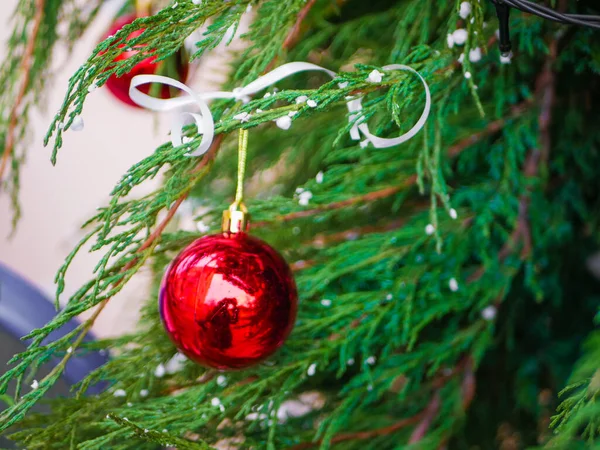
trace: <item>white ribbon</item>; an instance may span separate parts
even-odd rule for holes
[[[214,119],[206,101],[213,99],[231,99],[242,100],[289,76],[300,72],[311,71],[318,71],[326,73],[334,79],[337,73],[314,64],[303,62],[293,62],[285,64],[262,76],[245,86],[231,91],[218,91],[203,93],[194,92],[190,87],[174,79],[168,77],[155,75],[138,75],[132,79],[129,92],[130,97],[136,104],[150,110],[161,112],[171,111],[185,106],[196,105],[201,113],[184,112],[175,117],[171,130],[171,140],[174,147],[182,146],[182,133],[185,115],[192,117],[202,138],[199,146],[188,156],[199,156],[207,152],[211,145],[214,138]],[[393,64],[382,67],[386,70],[402,70],[416,74],[422,82],[425,88],[426,100],[424,110],[416,124],[407,132],[396,138],[381,138],[370,133],[368,125],[359,118],[359,113],[362,109],[362,97],[353,98],[346,103],[350,113],[349,120],[353,125],[350,131],[350,135],[353,140],[360,140],[360,133],[376,148],[382,148],[395,146],[407,141],[417,134],[425,124],[431,109],[431,96],[429,88],[426,82],[420,74],[408,66],[397,64]],[[177,88],[189,95],[166,99],[156,98],[142,92],[138,89],[142,84],[157,83]]]

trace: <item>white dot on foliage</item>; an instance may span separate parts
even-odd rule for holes
[[[458,215],[457,216],[457,211],[453,208],[451,208],[449,212],[450,217],[453,219],[457,219]]]
[[[331,306],[332,302],[330,299],[322,299],[321,302],[322,305],[326,307],[327,307]]]
[[[149,393],[150,392],[146,389],[144,389],[140,391],[140,396],[143,397],[147,397]]]
[[[144,433],[148,433],[150,431],[148,429],[144,429]]]
[[[493,320],[496,316],[497,312],[497,310],[495,306],[491,305],[483,309],[481,313],[482,318],[488,321],[489,321]]]
[[[317,102],[315,100],[309,99],[310,100],[306,100],[308,101],[306,102],[309,107],[313,108],[317,107]]]
[[[187,360],[186,356],[179,352],[178,352],[166,363],[165,369],[168,374],[174,374],[184,368],[184,364]]]
[[[98,86],[94,83],[92,84],[88,87],[88,93],[91,93],[97,89],[98,89]]]
[[[295,99],[295,103],[299,104],[301,103],[305,103],[308,99],[308,97],[304,95],[301,95]]]
[[[364,140],[362,141],[361,141],[359,145],[360,145],[360,147],[364,149],[365,148],[369,145],[369,140]]]
[[[338,85],[340,89],[343,89],[347,87],[349,83],[347,82],[340,82]]]
[[[369,365],[374,365],[376,363],[376,359],[375,356],[370,356],[366,359],[366,363]]]
[[[67,354],[71,354],[73,351],[73,347],[69,347],[67,350]]]
[[[283,117],[279,117],[276,121],[276,124],[280,129],[287,130],[291,127],[292,123],[291,117],[287,116],[281,116]]]
[[[298,114],[298,111],[290,111],[289,113],[288,111],[288,116],[292,118]]]
[[[461,29],[463,28],[455,30],[452,34],[453,40],[456,45],[464,45],[467,40],[468,36],[468,32],[464,29]]]
[[[381,82],[384,74],[382,73],[377,70],[374,70],[368,75],[367,80],[368,81],[372,83],[377,83]]]
[[[452,34],[448,34],[447,37],[447,44],[449,48],[453,48],[454,44],[455,44],[454,39]]]
[[[216,407],[220,405],[221,405],[220,399],[215,397],[211,399],[211,405]]]
[[[464,60],[464,55],[465,57],[464,53],[462,53],[459,55],[458,62],[461,64],[463,64]]]
[[[469,60],[472,62],[478,62],[480,61],[482,57],[482,53],[480,48],[478,47],[475,48],[470,50],[469,53]]]
[[[467,79],[469,79],[473,76],[472,75],[471,73],[467,71],[467,72],[464,73],[464,77]]]
[[[511,63],[512,55],[504,56],[501,55],[500,58],[500,62],[503,64],[509,64]]]
[[[392,300],[393,296],[390,292],[389,294],[386,295],[386,300],[388,300],[388,301]]]
[[[165,375],[166,371],[164,366],[161,362],[156,368],[154,372],[154,374],[157,378],[161,378]]]
[[[74,117],[71,125],[71,129],[74,131],[81,131],[83,130],[85,125],[84,124],[83,118],[79,115],[78,115]]]
[[[316,371],[317,365],[318,364],[314,363],[310,365],[307,371],[307,375],[310,376],[311,376],[315,375]]]
[[[451,278],[449,281],[449,289],[453,292],[459,291],[458,290],[459,288],[457,280],[455,278]]]
[[[347,365],[350,366],[351,366],[355,364],[355,359],[353,358],[351,358],[347,360]]]
[[[428,224],[425,228],[425,232],[427,235],[431,235],[435,232],[435,228],[432,224]]]
[[[235,115],[233,118],[240,121],[241,123],[245,123],[249,121],[251,117],[251,116],[249,113],[245,112],[241,112],[241,113]]]
[[[216,383],[217,381],[217,385],[222,387],[227,385],[227,379],[225,376],[221,375],[220,374],[217,378]]]
[[[321,184],[323,182],[324,174],[322,171],[319,171],[316,176],[315,179],[318,184]]]
[[[264,94],[263,98],[269,98],[272,94],[269,92],[268,92]]]
[[[192,0],[192,3],[195,5],[201,5],[203,1],[204,0]]]
[[[118,389],[113,392],[114,397],[125,397],[126,395],[126,391],[122,389]]]
[[[303,206],[304,206],[308,205],[309,201],[313,196],[313,194],[309,191],[304,191],[299,194],[299,204]]]
[[[470,15],[472,10],[471,6],[472,5],[468,2],[465,1],[460,4],[459,14],[461,18],[465,19]]]
[[[39,382],[37,380],[33,380],[32,385],[31,383],[31,388],[34,390],[38,388],[39,386]]]

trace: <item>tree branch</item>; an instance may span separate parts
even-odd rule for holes
[[[38,34],[40,29],[44,14],[45,0],[36,0],[35,5],[36,9],[33,22],[33,26],[30,37],[25,48],[21,62],[20,70],[23,74],[23,78],[14,103],[10,111],[8,128],[6,135],[5,146],[0,163],[0,189],[3,183],[3,177],[14,149],[15,143],[15,133],[19,120],[19,111],[24,98],[26,94],[30,79],[30,75],[32,64],[32,59]]]

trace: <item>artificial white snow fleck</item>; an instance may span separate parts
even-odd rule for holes
[[[376,361],[376,360],[375,356],[370,356],[366,359],[366,363],[370,365],[374,365]]]
[[[370,391],[374,390],[373,389],[373,385],[371,384],[370,384],[367,386],[367,390]]]
[[[312,363],[309,367],[307,371],[307,375],[310,376],[311,376],[315,375],[316,371],[317,364],[316,363]]]
[[[36,389],[39,387],[39,382],[37,380],[33,380],[32,385],[31,383],[31,388],[35,390]]]
[[[299,104],[301,103],[305,103],[308,99],[308,97],[304,95],[301,95],[295,99],[295,103]]]
[[[126,395],[126,391],[123,389],[118,389],[113,392],[114,397],[125,397]]]
[[[300,187],[299,187],[297,188],[296,188],[295,192],[296,194],[300,194],[300,193],[304,192],[304,188]]]
[[[144,429],[144,433],[148,433],[150,431],[148,429]]]
[[[67,353],[70,354],[73,352],[73,348],[71,347],[70,347],[67,349]]]
[[[161,362],[156,368],[154,372],[154,374],[157,378],[161,378],[165,375],[166,371],[164,366]]]
[[[57,128],[62,130],[63,128],[64,130],[64,123],[62,122],[58,122],[57,127]]]
[[[163,429],[162,432],[164,433],[168,433],[168,430],[167,429]]]
[[[500,62],[503,64],[509,64],[511,63],[512,53],[511,55],[505,56],[500,55]]]
[[[482,57],[482,53],[480,48],[478,47],[475,48],[470,50],[469,53],[469,60],[472,62],[478,62],[480,61]]]
[[[386,300],[388,300],[388,301],[392,300],[393,296],[390,292],[389,294],[386,295]]]
[[[288,111],[288,115],[289,117],[293,117],[298,114],[298,111],[290,111],[289,113]]]
[[[315,100],[309,99],[311,100],[307,100],[307,102],[306,102],[309,107],[314,108],[317,106],[317,102]]]
[[[472,10],[471,5],[469,2],[465,1],[460,4],[459,14],[461,18],[465,19],[470,15]]]
[[[245,112],[241,112],[241,113],[235,115],[233,118],[240,121],[242,123],[248,122],[250,120],[251,116],[249,113]]]
[[[172,9],[175,9],[178,5],[177,1],[176,3],[175,3],[172,5]]]
[[[339,88],[342,89],[346,88],[347,87],[349,83],[347,82],[342,82],[338,84]]]
[[[355,359],[353,358],[351,358],[347,360],[347,365],[350,366],[354,365],[355,361]]]
[[[465,72],[464,76],[466,79],[470,79],[472,76],[472,74],[471,73],[467,71],[468,72]]]
[[[361,148],[365,148],[369,145],[369,141],[370,140],[366,139],[362,141],[361,141],[359,145],[360,145]]]
[[[144,389],[140,391],[140,396],[143,397],[147,397],[149,393],[150,392],[146,389]]]
[[[482,318],[489,321],[493,320],[496,316],[497,310],[495,306],[491,305],[483,309],[481,313]]]
[[[431,235],[435,232],[435,228],[432,224],[428,224],[425,228],[425,232],[427,235]]]
[[[449,281],[449,289],[454,292],[458,291],[459,288],[457,280],[455,278],[451,278]]]
[[[258,114],[263,113],[263,110],[261,109],[256,109],[256,113]]]
[[[381,82],[384,74],[380,72],[377,70],[373,70],[368,76],[367,81],[371,82],[372,83],[377,83]]]
[[[205,233],[209,231],[210,227],[210,226],[205,224],[202,220],[201,220],[197,222],[196,225],[197,230],[201,233]]]
[[[129,421],[130,420],[126,417],[123,417],[124,422],[125,421]]]
[[[468,36],[468,32],[464,29],[461,29],[463,28],[455,30],[452,34],[453,40],[456,45],[464,45],[467,40]]]
[[[292,123],[291,117],[287,116],[281,116],[283,117],[279,117],[276,121],[276,124],[280,129],[287,130],[291,127]]]
[[[313,196],[313,194],[309,191],[304,191],[299,194],[299,204],[303,206],[304,206],[308,205],[309,201]]]
[[[453,219],[457,219],[458,215],[457,216],[457,211],[453,208],[451,208],[449,212],[450,217]]]
[[[463,64],[464,60],[464,55],[465,57],[464,53],[462,53],[459,55],[458,62],[461,64]]]
[[[127,402],[127,406],[129,407],[133,406],[133,403],[129,402]]]
[[[272,94],[269,92],[268,92],[262,97],[265,98],[269,98]]]
[[[99,88],[98,87],[95,83],[92,83],[88,88],[88,93],[91,93]]]
[[[84,128],[84,122],[81,116],[79,115],[78,115],[74,117],[71,125],[71,129],[74,131],[82,131]]]
[[[322,305],[326,307],[327,307],[331,306],[332,302],[330,299],[322,299],[321,302]]]
[[[315,179],[318,184],[321,184],[323,181],[324,175],[322,171],[319,171],[316,176]]]
[[[182,138],[182,143],[184,144],[191,143],[189,142],[193,141],[193,138],[192,137],[184,136]]]
[[[221,405],[220,399],[216,397],[215,397],[211,399],[211,405],[216,407],[217,406]]]
[[[475,19],[473,16],[470,20],[470,23],[473,24],[475,20]],[[477,31],[474,31],[474,34],[477,34]]]
[[[447,37],[447,44],[449,48],[453,48],[454,44],[455,44],[453,34],[448,34]]]
[[[217,385],[222,387],[227,385],[227,380],[225,376],[221,375],[220,374],[217,378],[216,383],[217,381]]]

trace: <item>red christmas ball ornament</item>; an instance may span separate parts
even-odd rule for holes
[[[245,231],[245,217],[235,224],[226,210],[224,224],[225,233],[201,237],[183,250],[170,265],[163,278],[159,299],[159,308],[163,324],[171,339],[186,356],[202,365],[224,370],[245,368],[262,360],[274,353],[284,342],[294,325],[297,309],[297,291],[290,268],[279,253],[263,241],[249,235]]]
[[[185,50],[181,49],[169,58],[157,63],[155,56],[150,56],[142,60],[133,67],[131,71],[120,76],[113,74],[107,80],[106,85],[110,92],[118,99],[124,103],[136,107],[140,107],[132,101],[129,96],[129,90],[132,78],[137,75],[149,75],[159,73],[186,83],[189,72],[189,65]],[[125,26],[134,21],[138,17],[135,15],[128,15],[117,20],[107,33],[105,37],[111,36],[115,34]],[[168,86],[162,86],[157,93],[160,97],[165,99],[178,95],[179,91]],[[137,49],[130,49],[119,54],[113,61],[117,62],[128,59],[137,54],[141,50]],[[132,32],[128,37],[128,41],[139,36],[143,33],[144,29]],[[152,84],[147,84],[139,87],[142,92],[148,94],[152,88]],[[117,47],[122,48],[127,47],[127,43],[122,43]]]

